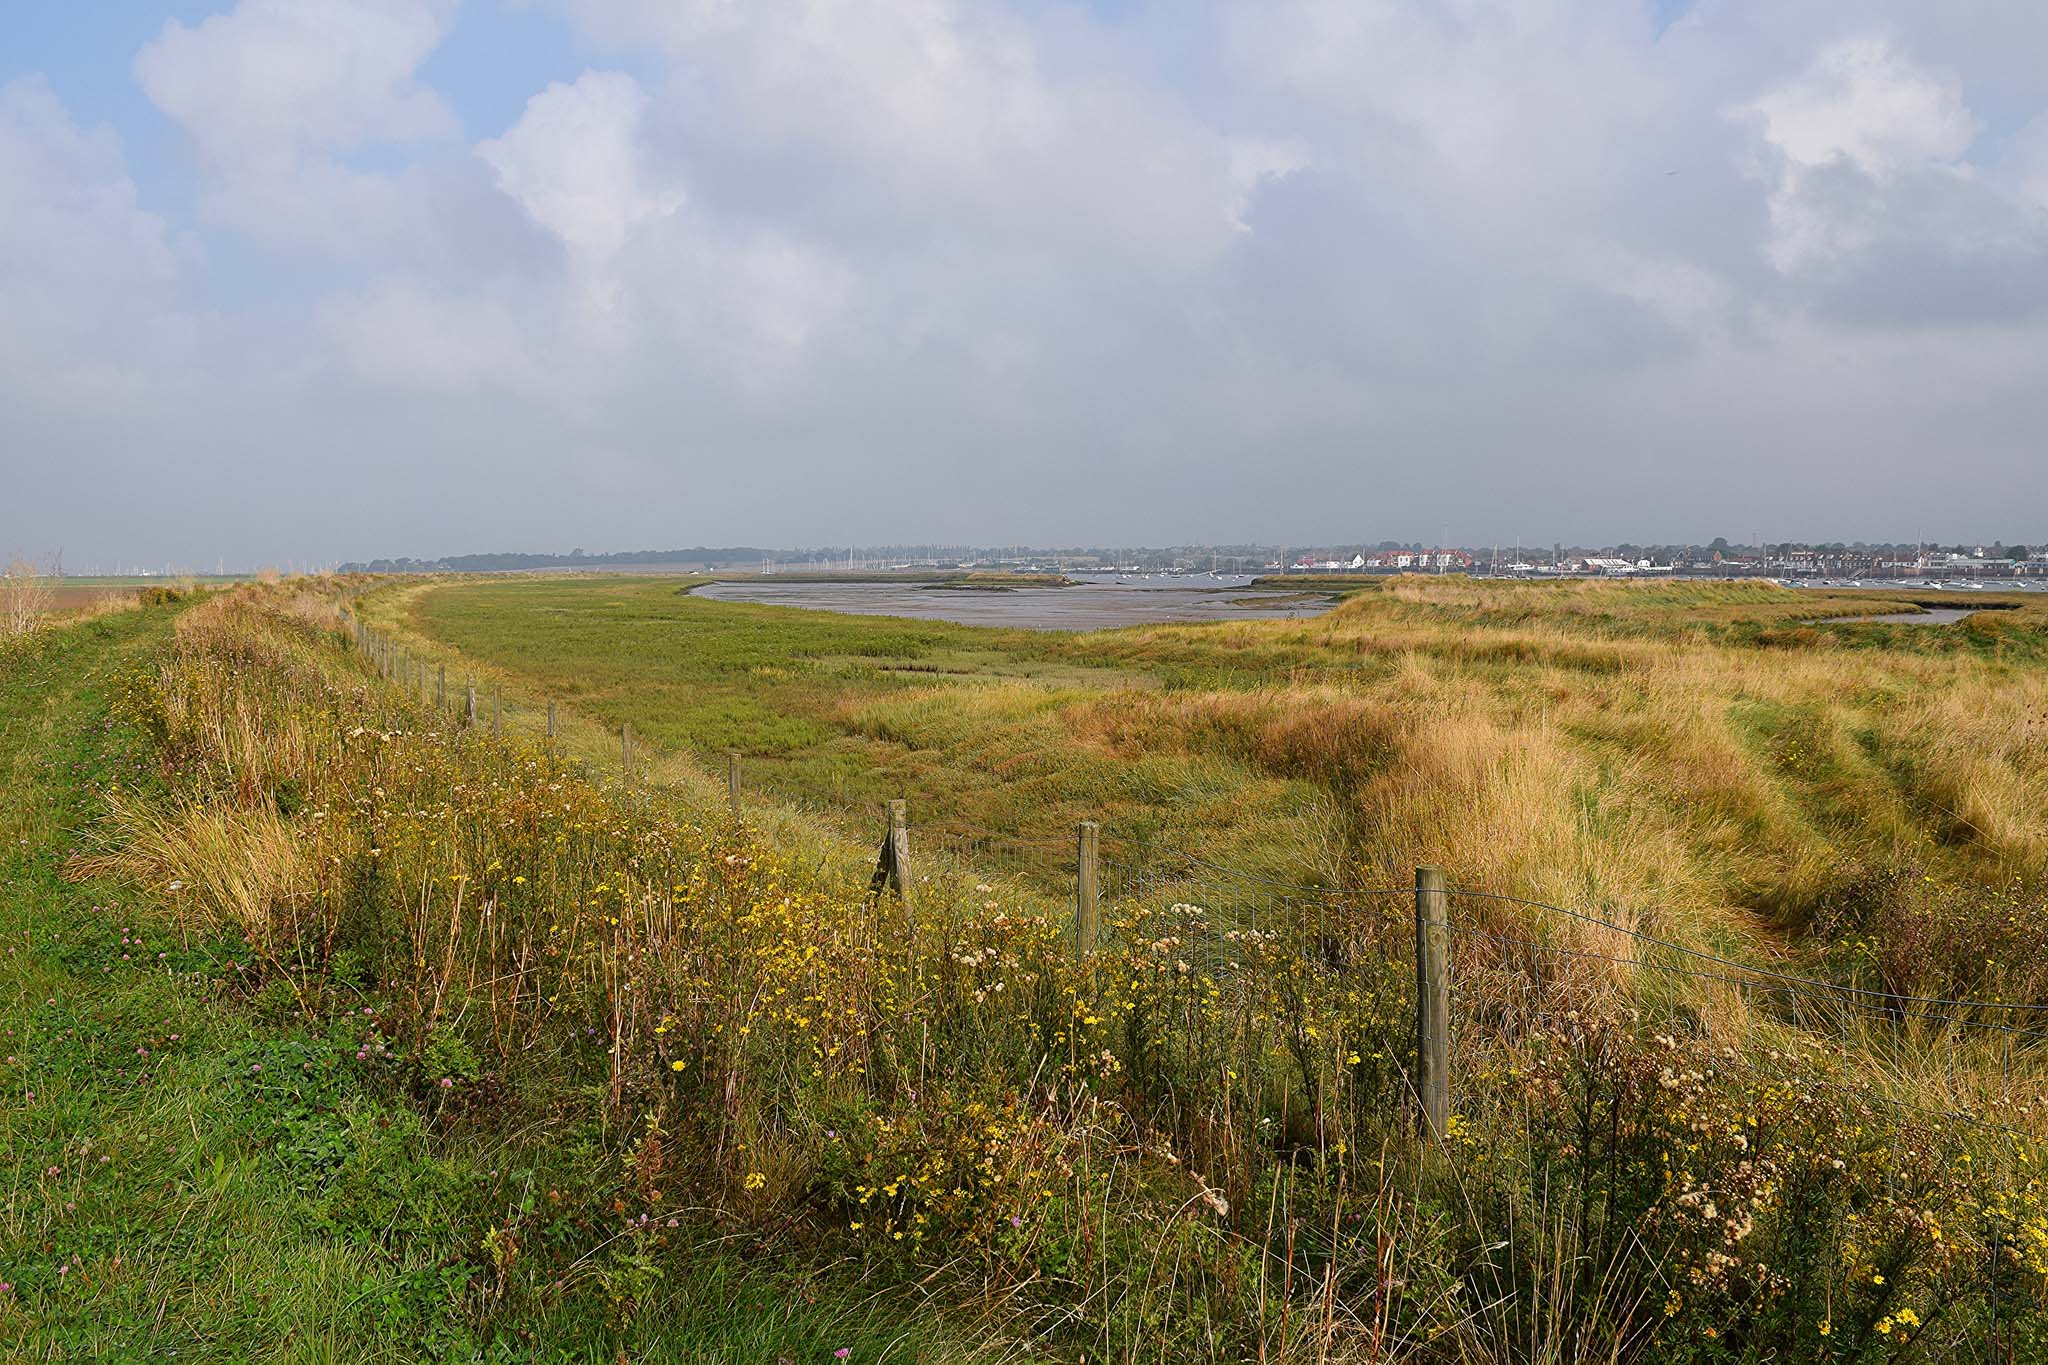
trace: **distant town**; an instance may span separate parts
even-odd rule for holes
[[[792,573],[984,572],[1146,575],[1372,575],[1414,573],[1462,573],[1493,577],[1688,577],[1805,580],[1982,580],[2048,577],[2048,544],[1777,543],[1735,544],[1718,537],[1707,544],[1618,544],[1598,547],[1513,545],[1449,546],[1393,542],[1286,547],[1249,544],[1139,548],[916,545],[779,550],[745,547],[698,547],[601,553],[504,553],[373,560],[340,564],[337,571],[381,574],[507,572],[547,570]]]

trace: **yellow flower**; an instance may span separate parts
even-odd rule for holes
[[[686,1069],[686,1062],[680,1059],[671,1063],[671,1070],[675,1072],[680,1072]]]
[[[744,1181],[744,1188],[750,1191],[764,1187],[766,1179],[763,1173],[756,1171],[748,1174]]]
[[[1818,1325],[1818,1334],[1824,1337],[1831,1335],[1832,1325],[1830,1319],[1822,1319]]]

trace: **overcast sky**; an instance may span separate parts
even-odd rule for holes
[[[2048,537],[2048,6],[2033,0],[1126,0],[1064,5],[1027,0],[6,0],[0,22],[0,549],[202,567],[446,552],[726,544],[1453,540]]]

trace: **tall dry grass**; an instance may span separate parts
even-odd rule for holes
[[[4,570],[0,572],[0,639],[17,639],[25,637],[38,628],[54,609],[55,593],[42,569],[19,554],[10,557]]]

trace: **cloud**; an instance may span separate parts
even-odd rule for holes
[[[489,389],[505,395],[527,392],[545,379],[526,340],[546,320],[519,311],[509,299],[487,293],[462,293],[437,289],[413,279],[390,276],[364,292],[328,302],[323,311],[325,327],[359,377],[376,387],[429,392]]]
[[[1767,181],[1771,234],[1763,249],[1776,271],[1803,286],[1808,307],[1846,320],[1911,325],[2002,320],[2048,312],[2048,219],[2031,200],[2023,136],[2002,161],[1972,161],[1985,125],[1969,106],[1960,76],[1915,63],[1889,34],[1851,37],[1826,46],[1803,71],[1730,111],[1732,118],[1753,128],[1760,142],[1757,174]]]
[[[213,170],[227,177],[291,170],[308,156],[386,141],[448,135],[457,125],[438,94],[418,84],[413,73],[442,40],[454,10],[453,0],[242,0],[233,11],[188,27],[174,20],[134,58],[135,78],[154,103],[187,131]]]
[[[787,377],[789,361],[841,307],[852,286],[846,271],[827,250],[765,224],[690,212],[690,197],[673,165],[663,164],[645,126],[650,98],[630,75],[595,70],[534,96],[513,128],[475,149],[503,193],[560,243],[565,269],[553,283],[561,372],[588,375],[581,396],[636,369],[653,350],[670,375],[680,366],[720,377],[732,392],[758,392],[769,378]]]
[[[482,143],[476,151],[495,171],[498,185],[576,255],[600,258],[616,255],[636,228],[654,218],[674,213],[684,201],[680,189],[651,185],[638,144],[640,124],[649,100],[632,76],[616,72],[587,72],[572,85],[556,83],[530,100],[520,122],[502,137]]]
[[[174,20],[134,57],[133,72],[145,95],[188,135],[209,180],[209,207],[217,220],[270,242],[314,244],[334,254],[351,255],[405,234],[410,206],[408,192],[389,177],[349,166],[344,155],[382,145],[452,137],[459,125],[440,95],[417,82],[416,70],[442,41],[454,16],[455,0],[243,0],[232,10],[189,27]]]
[[[1958,77],[1923,70],[1898,51],[1889,36],[1862,36],[1832,44],[1801,74],[1739,110],[1760,120],[1764,137],[1791,166],[1809,170],[1843,161],[1879,182],[1929,166],[1952,166],[1978,137],[1983,125],[1967,108]]]
[[[90,520],[95,493],[197,466],[241,500],[161,531],[139,517],[123,533],[170,548],[200,527],[273,556],[396,553],[581,542],[1461,537],[2000,533],[1980,521],[2048,495],[2036,448],[2048,331],[2048,72],[2026,58],[2048,40],[2048,10],[2010,0],[1719,0],[1661,28],[1641,0],[1231,0],[1203,6],[1078,6],[986,0],[551,0],[591,52],[472,147],[456,136],[457,53],[455,0],[223,0],[223,14],[167,28],[134,59],[135,78],[194,153],[133,178],[114,133],[79,126],[39,81],[0,91],[0,419],[68,458],[39,465],[46,498]],[[1899,507],[1934,449],[1957,462],[1954,478]]]
[[[1186,100],[1135,73],[1103,29],[1069,16],[1028,17],[1003,5],[946,0],[764,0],[739,6],[716,0],[578,0],[575,12],[605,35],[655,44],[689,79],[675,84],[667,125],[708,191],[766,211],[803,200],[807,217],[842,237],[907,244],[970,236],[978,249],[1030,254],[1105,252],[1153,268],[1193,267],[1229,250],[1244,226],[1245,201],[1257,183],[1300,165],[1300,152],[1277,140],[1232,137],[1211,126]]]
[[[0,86],[0,285],[0,373],[23,401],[63,408],[129,403],[137,390],[167,378],[149,369],[184,328],[177,311],[186,265],[162,218],[142,209],[118,139],[108,130],[77,125],[46,82],[31,76]]]
[[[1776,234],[1767,251],[1777,268],[1787,273],[1830,264],[1867,246],[1877,237],[1886,195],[1901,180],[1925,176],[1968,177],[1959,160],[1983,129],[1965,104],[1959,81],[1917,68],[1884,36],[1865,36],[1832,44],[1800,75],[1733,111],[1733,117],[1752,120],[1779,163],[1769,205]]]

